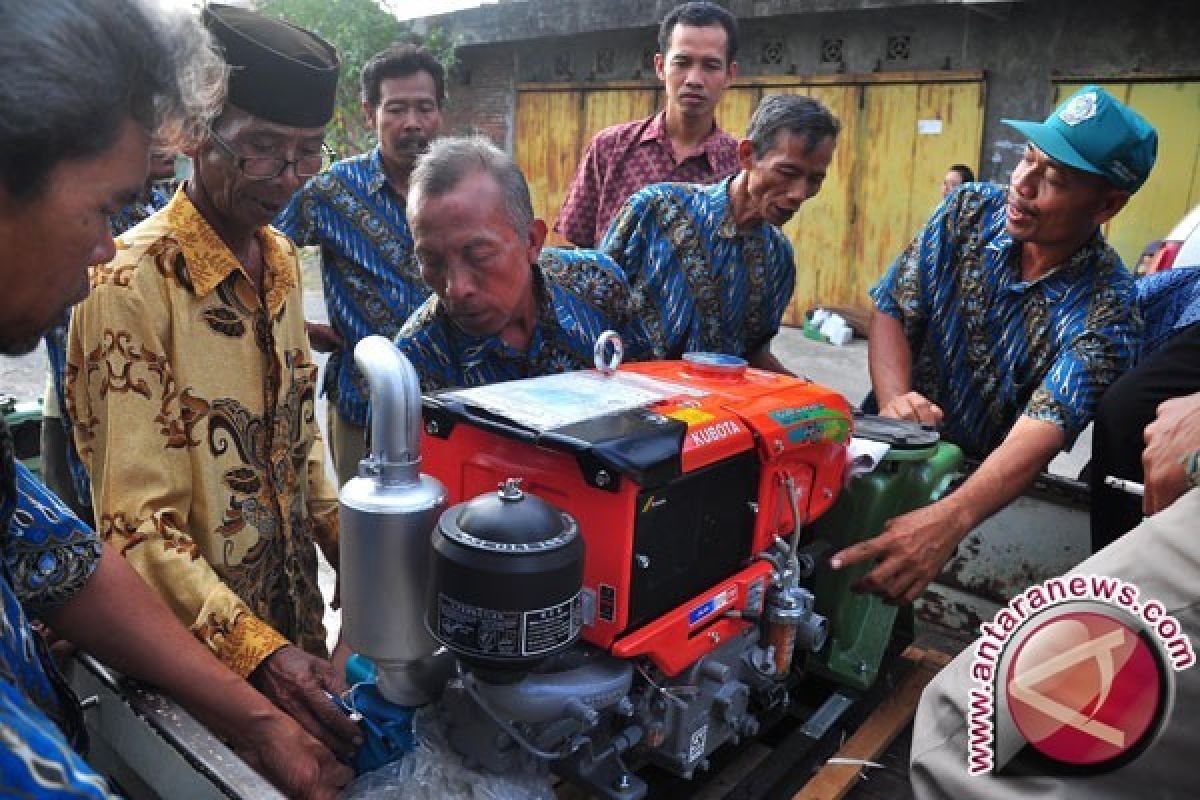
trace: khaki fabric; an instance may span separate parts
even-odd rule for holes
[[[914,726],[910,773],[915,794],[920,800],[974,798],[981,800],[1027,800],[1033,798],[1138,798],[1194,798],[1200,795],[1200,762],[1196,759],[1200,740],[1200,664],[1176,673],[1176,700],[1162,735],[1144,754],[1125,767],[1101,776],[1067,778],[1027,775],[1012,777],[972,776],[967,773],[967,698],[973,683],[969,672],[975,645],[964,651],[926,687],[919,705]],[[1200,642],[1200,489],[1196,489],[1079,565],[1073,573],[1104,575],[1120,578],[1139,587],[1142,600],[1158,599],[1181,625],[1195,648]]]
[[[116,259],[93,270],[91,296],[75,311],[69,337],[66,395],[77,447],[90,475],[98,530],[109,545],[116,546],[189,628],[235,671],[247,676],[262,660],[289,641],[314,654],[326,654],[314,541],[337,564],[337,492],[325,473],[323,445],[315,416],[316,369],[306,338],[296,248],[280,233],[266,227],[257,233],[266,267],[261,298],[239,263],[181,190],[168,206],[119,240]]]
[[[337,410],[336,406],[332,401],[326,404],[326,429],[330,443],[331,457],[337,478],[337,482],[339,489],[357,475],[359,462],[367,455],[366,438],[366,428],[347,421]]]

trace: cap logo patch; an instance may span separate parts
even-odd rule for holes
[[[1135,173],[1121,161],[1113,160],[1109,162],[1109,171],[1123,181],[1130,183],[1136,182],[1137,178]]]
[[[1059,117],[1066,125],[1075,126],[1095,116],[1097,109],[1097,96],[1095,92],[1087,92],[1072,98],[1065,107],[1059,113]]]

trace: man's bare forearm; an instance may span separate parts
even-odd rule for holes
[[[760,369],[785,375],[795,375],[773,354],[769,342],[750,355],[747,360],[750,366]]]
[[[949,506],[965,534],[1021,495],[1063,446],[1066,437],[1056,424],[1021,415],[1001,445],[989,455],[959,489],[942,501]]]
[[[883,409],[895,398],[911,390],[912,353],[900,321],[874,308],[869,329],[868,360],[870,377],[879,407]]]
[[[42,615],[57,633],[121,672],[160,687],[221,736],[235,738],[248,732],[241,727],[264,721],[278,713],[272,704],[239,676],[226,667],[176,619],[167,607],[114,548],[105,546],[98,567],[83,589],[65,605]]]

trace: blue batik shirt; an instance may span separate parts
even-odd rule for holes
[[[61,323],[52,328],[43,336],[53,387],[60,415],[60,421],[65,432],[66,460],[79,503],[84,506],[90,506],[90,479],[76,449],[71,430],[72,422],[68,413],[65,392],[66,345],[71,313],[68,308]],[[152,186],[135,200],[123,207],[107,220],[112,237],[118,237],[164,207],[170,201],[174,188],[171,183],[164,182]]]
[[[1058,425],[1069,447],[1088,422],[1103,391],[1133,364],[1140,328],[1134,307],[1133,279],[1099,231],[1063,264],[1033,281],[1021,280],[1020,247],[1005,230],[1006,187],[979,183],[965,185],[943,201],[930,220],[870,292],[878,310],[900,321],[912,352],[912,388],[940,406],[944,413],[942,434],[979,459],[1000,445],[1020,414]]]
[[[648,357],[649,348],[644,328],[632,312],[628,285],[620,268],[598,251],[544,248],[534,269],[534,288],[537,298],[537,321],[529,345],[522,351],[508,345],[498,336],[473,336],[461,330],[448,315],[438,297],[434,294],[407,322],[396,338],[396,345],[410,359],[418,374],[423,392],[446,388],[462,388],[594,367],[594,344],[602,332],[612,329],[622,336],[626,361]]]
[[[414,310],[431,294],[421,277],[402,198],[393,190],[383,169],[379,147],[371,152],[337,162],[327,171],[312,178],[292,199],[274,223],[299,246],[320,245],[324,296],[331,326],[342,338],[345,345],[330,355],[322,386],[344,420],[359,426],[366,426],[369,387],[353,362],[353,349],[362,338],[373,334],[393,338]]]
[[[109,798],[107,782],[95,773],[72,748],[67,735],[78,735],[83,728],[78,704],[49,657],[41,637],[32,630],[26,612],[33,615],[62,604],[80,590],[93,573],[100,557],[100,540],[14,458],[8,427],[0,418],[0,599],[4,605],[0,626],[0,797]]]
[[[632,287],[634,305],[648,328],[656,358],[679,358],[684,352],[705,351],[748,357],[768,344],[778,331],[794,291],[795,269],[791,244],[779,229],[763,221],[740,231],[734,221],[729,194],[730,178],[713,185],[670,183],[653,184],[636,192],[619,211],[599,247],[623,268]]]
[[[1200,267],[1173,269],[1141,277],[1136,281],[1137,304],[1144,326],[1139,357],[1144,358],[1157,350],[1178,331],[1200,321]]]

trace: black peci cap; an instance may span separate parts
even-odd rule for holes
[[[227,100],[230,104],[273,123],[295,127],[316,127],[326,125],[333,115],[339,63],[335,48],[318,36],[298,27],[244,8],[212,3],[206,6],[203,13],[204,24],[220,45],[230,70]]]

